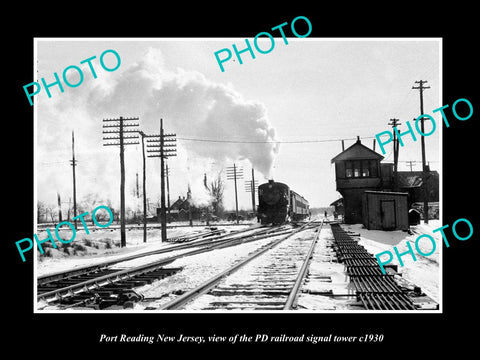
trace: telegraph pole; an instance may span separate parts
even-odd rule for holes
[[[142,142],[142,148],[143,170],[143,242],[147,242],[147,208],[146,187],[146,159],[145,154],[144,139],[146,135],[143,131],[139,131],[140,136],[141,134]]]
[[[191,191],[190,184],[188,184],[187,198],[188,204],[189,223],[189,226],[192,227],[193,225],[192,213],[191,204]]]
[[[256,211],[256,207],[255,194],[257,189],[258,191],[258,183],[255,179],[254,174],[254,170],[252,167],[252,177],[251,181],[246,181],[245,184],[245,191],[251,193],[252,201],[252,206],[253,212],[255,215]]]
[[[135,194],[134,194],[138,199],[139,197],[139,190],[138,175],[138,171],[136,174],[136,183]]]
[[[428,197],[427,176],[428,178],[427,170],[425,150],[425,136],[421,136],[422,161],[422,172],[424,195],[424,222],[428,225]],[[412,86],[412,89],[416,89],[419,90],[420,96],[420,114],[422,115],[424,114],[423,105],[423,91],[430,88],[430,86],[423,86],[428,81],[419,80],[414,82],[420,85],[416,86]],[[421,121],[421,131],[424,135],[424,117],[422,117],[420,121]]]
[[[237,168],[235,164],[235,162],[233,166],[234,167],[228,167],[226,170],[227,176],[227,180],[234,180],[235,194],[236,217],[236,219],[237,224],[239,223],[238,214],[238,205],[237,184],[237,179],[242,179],[243,177],[243,168]]]
[[[168,163],[166,163],[166,180],[167,198],[167,203],[168,219],[167,219],[169,223],[171,222],[170,209],[170,199],[169,182],[169,170]]]
[[[57,191],[57,195],[58,211],[59,222],[60,224],[63,220],[62,218],[61,203],[61,198],[59,193]]]
[[[209,192],[209,198],[213,196],[212,195],[210,188],[208,186],[207,176],[205,172],[204,174],[204,179],[203,181],[205,189]],[[208,201],[206,207],[206,226],[209,226],[210,217],[210,213],[209,209],[210,205],[210,201]]]
[[[117,119],[103,119],[104,124],[102,128],[106,129],[110,128],[114,130],[103,130],[103,134],[110,134],[115,135],[110,137],[103,137],[103,140],[110,141],[116,141],[113,143],[103,143],[104,146],[120,146],[120,169],[121,173],[120,186],[120,206],[121,228],[121,247],[126,247],[125,217],[125,175],[124,152],[124,146],[127,145],[139,144],[138,141],[134,141],[131,139],[138,139],[138,131],[130,128],[139,126],[139,124],[134,122],[139,120],[139,118],[126,118],[120,117]],[[124,133],[133,133],[135,134],[125,136]],[[129,122],[125,123],[125,121],[133,121],[133,123]],[[112,122],[115,124],[108,124]]]
[[[73,172],[73,209],[74,215],[73,213],[74,223],[74,227],[76,231],[77,229],[77,222],[76,215],[77,217],[76,197],[76,177],[75,168],[77,164],[76,164],[74,148],[74,131],[72,131],[72,160],[70,160]]]
[[[252,205],[254,216],[256,211],[255,196],[255,190],[256,185],[255,182],[254,169],[253,167],[251,171],[252,173],[251,185],[252,191]]]
[[[147,147],[155,149],[146,150],[152,154],[148,157],[160,157],[161,177],[161,213],[160,215],[162,243],[167,241],[165,199],[165,159],[171,156],[176,156],[176,144],[168,144],[176,141],[175,134],[164,134],[163,123],[163,119],[160,119],[160,135],[149,135],[150,139],[146,140],[152,144],[147,144]]]
[[[166,220],[165,201],[165,174],[164,159],[165,161],[164,154],[164,136],[163,123],[163,119],[160,119],[160,150],[161,172],[161,226],[161,230],[162,242],[166,242],[167,238]]]
[[[413,172],[413,168],[412,170],[413,167],[416,163],[416,161],[413,161],[411,160],[406,162],[410,164],[408,165],[410,168],[410,172]]]
[[[398,178],[397,174],[398,166],[398,154],[399,146],[398,141],[396,137],[396,131],[393,131],[393,143],[394,163],[393,190],[396,191],[398,183]],[[392,129],[402,124],[399,121],[399,119],[394,118],[389,120],[391,121],[391,122],[387,124],[392,126]],[[398,132],[398,127],[397,130]]]

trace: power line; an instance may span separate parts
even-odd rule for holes
[[[314,140],[307,140],[285,141],[280,140],[278,141],[260,141],[238,140],[223,140],[209,139],[193,138],[189,138],[177,137],[178,140],[193,141],[202,142],[225,143],[242,143],[257,144],[255,143],[261,144],[270,143],[275,144],[288,143],[292,144],[301,143],[313,143],[334,142],[344,140],[357,140],[357,138],[334,139]],[[372,139],[376,136],[367,136],[361,138],[365,139]]]
[[[412,161],[415,162],[417,162],[417,160],[399,160],[399,162],[408,162],[408,163]],[[438,160],[429,160],[428,163],[434,162],[435,163],[441,162]]]

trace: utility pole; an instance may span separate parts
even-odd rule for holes
[[[256,207],[255,194],[258,189],[258,183],[255,179],[254,174],[254,170],[252,167],[252,177],[250,181],[246,181],[245,184],[245,191],[251,193],[252,201],[252,207],[254,215],[256,214]]]
[[[138,130],[133,130],[132,127],[136,127],[140,125],[136,122],[140,118],[126,118],[120,117],[117,119],[103,119],[104,124],[103,129],[114,129],[112,130],[103,130],[103,134],[106,135],[112,134],[113,136],[103,137],[103,140],[110,141],[116,141],[112,143],[110,142],[102,144],[105,146],[120,146],[120,170],[121,174],[120,185],[120,209],[121,231],[121,247],[126,247],[125,217],[125,175],[124,152],[124,145],[130,145],[139,144],[138,141],[134,141],[134,139],[138,139]],[[124,133],[134,133],[131,135],[124,135]],[[115,124],[108,124],[113,122]],[[130,121],[126,123],[125,121]]]
[[[175,134],[164,134],[163,123],[163,119],[160,119],[160,135],[149,135],[150,139],[146,140],[152,144],[147,144],[147,148],[155,148],[146,151],[152,153],[147,157],[160,157],[161,177],[161,212],[160,217],[162,242],[166,242],[167,238],[165,199],[165,159],[171,156],[176,156],[176,144],[168,144],[176,141]]]
[[[70,215],[71,203],[72,199],[70,196],[68,204],[67,219],[69,222],[71,218]]]
[[[189,223],[189,226],[192,227],[193,225],[192,213],[191,204],[191,191],[190,184],[188,184],[187,198],[188,204]]]
[[[210,206],[210,201],[208,201],[206,207],[206,226],[209,226],[210,216],[210,212],[209,208]],[[207,176],[205,172],[204,175],[204,181],[203,179],[205,189],[208,191],[210,196],[208,197],[211,197],[211,192],[209,187],[208,186]]]
[[[164,161],[165,159],[164,142],[165,144],[164,137],[163,120],[161,117],[160,122],[160,152],[161,172],[160,177],[161,175],[161,230],[162,242],[166,242],[167,238],[166,220],[165,201],[165,172]]]
[[[417,164],[416,163],[416,161],[410,161],[412,160],[406,162],[409,163],[410,171],[411,172],[413,172],[413,165]]]
[[[235,194],[236,215],[236,220],[237,224],[239,223],[238,214],[238,205],[237,184],[237,179],[243,179],[243,168],[237,168],[235,164],[235,162],[233,166],[234,167],[230,167],[226,168],[227,180],[234,180]]]
[[[168,217],[167,219],[169,223],[171,222],[170,209],[171,203],[170,205],[170,200],[169,181],[169,172],[168,161],[166,164],[166,180],[167,198],[167,205]]]
[[[398,141],[396,135],[396,131],[393,131],[393,147],[394,161],[393,182],[393,190],[395,191],[397,190],[398,182],[398,176],[397,172],[398,168],[398,154],[399,146]],[[391,121],[391,122],[387,124],[392,126],[392,129],[402,124],[399,121],[399,119],[394,118],[389,120]],[[398,132],[398,127],[397,130]]]
[[[424,195],[424,222],[428,225],[428,192],[427,179],[428,175],[426,162],[425,147],[425,136],[421,136],[422,163],[422,172]],[[412,89],[416,89],[419,90],[420,96],[420,114],[422,115],[424,114],[423,105],[423,91],[430,88],[430,86],[423,86],[428,81],[420,80],[414,82],[420,85],[416,86],[412,86]],[[421,121],[421,131],[424,135],[424,117],[422,117],[420,121]]]
[[[74,142],[74,131],[72,131],[72,160],[70,160],[73,172],[73,209],[74,215],[73,213],[73,218],[75,218],[74,223],[74,227],[76,231],[77,229],[77,222],[76,215],[77,217],[76,197],[76,177],[75,168],[77,164],[76,159],[75,161]]]
[[[143,242],[147,242],[147,208],[146,187],[146,161],[145,152],[144,139],[146,136],[144,132],[143,131],[139,131],[142,141],[142,148],[143,170]]]
[[[136,186],[135,195],[138,199],[139,197],[139,190],[138,175],[138,171],[136,174]]]
[[[58,211],[59,224],[60,223],[64,220],[62,218],[61,203],[61,198],[59,193],[57,192]]]

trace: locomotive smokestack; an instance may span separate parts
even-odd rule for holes
[[[275,180],[272,179],[268,180],[269,185],[270,184],[273,184],[275,182],[273,181]]]

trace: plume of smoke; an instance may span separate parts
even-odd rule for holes
[[[221,168],[229,162],[245,159],[258,171],[266,177],[270,176],[274,159],[278,151],[278,146],[275,142],[275,130],[270,124],[264,106],[259,102],[247,100],[233,88],[210,81],[202,73],[178,69],[171,71],[166,68],[161,50],[150,48],[140,61],[126,68],[89,81],[85,80],[81,86],[52,99],[40,101],[41,109],[38,122],[38,139],[39,161],[55,159],[57,150],[61,145],[62,159],[69,152],[71,131],[75,129],[79,144],[83,144],[83,160],[87,153],[88,173],[78,171],[84,178],[77,181],[86,186],[105,189],[104,197],[116,200],[118,189],[107,184],[118,182],[119,165],[112,161],[112,153],[102,148],[102,118],[139,116],[142,130],[147,133],[159,133],[159,118],[163,118],[167,132],[176,132],[178,152],[185,150],[189,159],[196,159],[194,167],[193,161],[189,161],[192,195],[197,203],[206,204],[208,193],[203,186],[204,164],[197,159],[207,159]],[[39,190],[51,187],[53,183],[60,184],[57,188],[67,188],[71,182],[69,170],[67,176],[51,173],[39,175]],[[126,162],[139,163],[138,154],[127,147]]]
[[[225,85],[211,82],[198,72],[178,69],[174,73],[165,69],[162,55],[159,50],[151,48],[143,59],[123,72],[110,90],[101,85],[90,94],[88,103],[92,114],[132,113],[139,114],[143,125],[154,130],[159,118],[164,118],[169,129],[185,139],[207,139],[219,141],[215,142],[185,140],[185,147],[189,153],[223,162],[227,160],[248,159],[255,168],[268,177],[278,148],[275,142],[275,131],[269,124],[265,108],[261,103],[245,100],[242,95]],[[229,140],[238,140],[235,142],[220,142]]]

